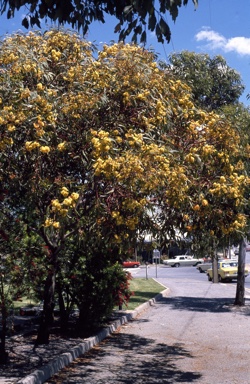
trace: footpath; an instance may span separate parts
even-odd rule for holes
[[[186,282],[182,279],[173,283],[153,300],[138,307],[136,311],[124,315],[107,329],[95,337],[63,353],[41,369],[35,371],[30,375],[13,382],[21,384],[59,383],[118,384],[190,383],[207,384],[250,384],[250,344],[249,339],[250,301],[246,299],[246,306],[241,308],[234,307],[235,288],[234,284],[216,284],[205,282]]]
[[[221,384],[250,384],[250,344],[249,339],[250,305],[248,299],[245,308],[237,308],[233,306],[235,291],[235,284],[220,284],[193,282],[180,280],[174,282],[173,286],[169,291],[167,297],[162,297],[146,309],[134,320],[123,326],[113,335],[104,340],[72,365],[46,382],[51,384],[72,383],[105,384],[172,384],[176,383]]]

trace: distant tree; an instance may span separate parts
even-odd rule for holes
[[[208,248],[212,249],[215,256],[218,245],[230,238],[239,239],[241,234],[245,233],[248,227],[248,214],[246,210],[248,206],[249,179],[246,164],[242,161],[242,157],[247,155],[247,151],[242,145],[241,135],[236,126],[230,124],[230,120],[212,112],[208,114],[191,108],[189,97],[182,97],[182,105],[189,108],[184,115],[189,124],[180,124],[170,125],[168,134],[176,164],[182,164],[182,172],[178,173],[178,181],[175,195],[172,190],[170,197],[168,192],[176,186],[170,185],[170,180],[161,201],[160,218],[163,230],[168,227],[168,222],[172,221],[183,235],[191,237],[195,242],[205,238]],[[179,184],[185,185],[185,193],[179,194]],[[194,113],[199,118],[198,122],[193,120]],[[178,115],[179,109],[174,112]]]
[[[249,159],[250,153],[250,109],[242,104],[238,104],[234,105],[229,105],[222,108],[221,111],[239,133],[241,140],[240,146],[241,150],[239,154],[239,160],[238,164],[242,167],[244,163],[245,172],[249,175],[250,173]],[[249,241],[249,219],[248,220],[248,224],[245,229],[245,231],[239,231],[236,238],[231,238],[230,241],[232,243],[234,242],[239,244],[238,269],[238,275],[236,293],[235,301],[235,305],[241,306],[245,304],[245,264],[246,248],[246,244],[247,238]],[[249,218],[249,203],[250,192],[249,187],[246,191],[245,199],[247,203],[245,206],[244,212],[247,218]]]
[[[229,67],[222,56],[216,56],[212,58],[207,54],[199,54],[187,51],[184,51],[179,53],[173,53],[169,58],[170,63],[169,68],[175,76],[189,85],[196,105],[203,109],[210,110],[208,111],[216,110],[226,105],[238,103],[240,97],[244,90],[244,86],[242,82],[240,74],[235,70]]]
[[[147,37],[147,26],[149,31],[155,32],[157,38],[159,42],[170,41],[171,33],[168,23],[166,21],[165,14],[169,13],[175,22],[179,12],[179,8],[183,5],[187,5],[188,0],[159,0],[157,3],[153,0],[136,1],[132,0],[85,1],[73,0],[56,1],[38,0],[0,0],[0,8],[1,14],[7,13],[7,18],[9,19],[15,16],[15,11],[21,9],[26,15],[23,19],[22,24],[25,28],[36,26],[40,27],[40,21],[49,19],[54,22],[56,22],[60,25],[68,24],[77,29],[82,31],[85,36],[92,22],[97,21],[105,24],[105,15],[111,15],[119,21],[115,28],[115,32],[119,33],[119,40],[124,41],[126,37],[132,33],[132,41],[137,42],[137,37],[140,37],[140,42],[145,44]],[[192,1],[197,8],[198,0],[192,0]]]

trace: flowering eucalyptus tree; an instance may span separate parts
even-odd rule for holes
[[[191,100],[188,86],[170,78],[168,73],[159,69],[154,54],[133,45],[117,44],[106,46],[94,58],[92,45],[70,32],[48,31],[43,35],[36,33],[9,36],[1,43],[0,52],[0,130],[0,172],[2,203],[9,207],[25,224],[29,232],[38,235],[44,252],[39,257],[46,277],[44,281],[44,310],[36,343],[47,343],[49,338],[49,329],[53,319],[55,289],[60,287],[73,296],[80,310],[80,320],[84,321],[84,314],[97,305],[98,288],[109,289],[113,282],[116,287],[109,299],[114,300],[119,287],[115,282],[112,267],[117,266],[136,239],[137,231],[153,228],[148,210],[159,204],[164,213],[174,219],[171,224],[165,221],[165,227],[185,225],[186,231],[196,228],[203,231],[209,226],[215,237],[244,225],[246,219],[240,212],[244,187],[248,181],[239,165],[233,168],[230,162],[231,156],[237,156],[238,135],[216,116],[196,109]],[[220,213],[217,202],[225,201],[225,212]],[[127,288],[117,268],[117,275],[125,288],[124,294],[127,298]],[[92,297],[93,305],[87,305],[85,298]],[[111,310],[113,302],[104,305]],[[111,283],[105,285],[105,279]]]
[[[171,89],[173,82],[163,78],[157,66],[153,54],[132,45],[117,44],[113,46],[105,46],[96,59],[92,53],[92,46],[72,33],[49,31],[43,35],[36,33],[25,35],[15,34],[2,41],[0,49],[0,75],[1,79],[0,96],[0,126],[1,192],[4,197],[3,201],[25,224],[29,231],[37,234],[45,251],[41,262],[47,271],[44,286],[44,309],[37,343],[48,342],[49,329],[53,316],[55,285],[61,283],[56,278],[69,273],[67,265],[81,274],[79,262],[67,264],[67,258],[75,259],[76,252],[67,253],[68,244],[81,245],[81,267],[87,259],[96,254],[111,265],[120,260],[135,238],[137,229],[147,226],[150,220],[145,213],[156,188],[165,184],[164,178],[173,177],[168,146],[168,137],[163,135],[167,118],[171,119],[173,104],[179,104]]]

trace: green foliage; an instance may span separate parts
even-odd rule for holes
[[[24,284],[23,285],[25,274],[21,266],[22,264],[22,258],[24,254],[24,248],[22,243],[22,239],[25,234],[25,230],[23,227],[23,223],[18,220],[13,213],[3,201],[3,196],[0,202],[0,281],[0,312],[1,320],[0,347],[0,363],[6,363],[7,358],[7,354],[5,350],[5,342],[7,331],[7,320],[11,306],[12,306],[13,300],[17,300],[25,291]]]
[[[174,53],[169,57],[170,65],[169,70],[178,78],[188,84],[193,94],[194,101],[198,107],[211,111],[216,110],[226,105],[234,104],[238,102],[239,98],[244,90],[244,86],[241,79],[240,74],[228,66],[225,60],[222,56],[216,56],[212,58],[207,54],[199,54],[192,52],[184,51],[180,53]]]
[[[95,328],[108,318],[111,314],[115,306],[124,304],[126,305],[132,293],[129,288],[129,284],[130,274],[123,270],[121,265],[119,263],[113,264],[110,263],[106,260],[101,260],[99,256],[93,256],[89,259],[85,261],[86,263],[81,270],[71,275],[72,285],[71,289],[74,290],[73,296],[80,311],[79,324],[79,328],[81,332],[86,330]]]
[[[169,13],[174,21],[178,18],[179,8],[183,5],[187,5],[188,0],[160,0],[157,6],[153,0],[136,1],[132,0],[126,1],[114,0],[110,1],[92,1],[66,0],[62,1],[30,0],[19,1],[0,0],[0,9],[2,14],[7,13],[8,18],[14,17],[15,11],[21,9],[24,5],[26,14],[22,21],[22,25],[26,28],[36,26],[41,27],[40,21],[49,19],[61,25],[69,24],[78,30],[82,30],[83,35],[86,34],[92,22],[96,20],[105,24],[105,16],[110,15],[116,18],[119,21],[115,28],[115,32],[119,32],[119,40],[122,41],[133,32],[132,41],[136,42],[139,35],[140,43],[146,43],[146,25],[150,31],[155,31],[158,41],[163,43],[165,38],[169,43],[171,34],[168,24],[164,18],[165,14]],[[191,0],[196,7],[198,6],[198,0]]]
[[[249,158],[250,154],[250,134],[249,136],[250,128],[250,108],[243,105],[244,104],[239,103],[234,105],[227,105],[220,109],[220,113],[225,117],[238,132],[240,137],[240,151],[239,155],[237,159],[238,163],[238,167],[243,166],[244,163],[245,171],[249,176],[250,170]],[[242,241],[242,233],[236,234],[235,238],[231,238],[231,243],[235,243],[237,244]],[[246,193],[246,201],[249,202],[250,193],[249,188]],[[245,209],[245,213],[248,217],[249,213],[249,207],[246,203]],[[248,230],[245,235],[248,239],[249,237]]]
[[[2,211],[0,214],[0,266],[1,264],[0,276],[1,308],[4,304],[8,310],[13,300],[21,296],[24,292],[24,287],[23,283],[25,274],[21,267],[24,254],[24,249],[22,242],[22,237],[25,232],[22,227],[22,223],[15,219],[14,215],[7,211],[6,207],[2,207]]]
[[[11,306],[13,300],[17,300],[24,295],[28,295],[30,299],[41,300],[41,285],[44,279],[46,268],[44,267],[43,260],[45,253],[37,235],[28,233],[26,224],[19,218],[15,217],[15,214],[6,208],[6,207],[2,202],[1,206],[0,223],[0,245],[1,283],[1,295],[8,308]]]

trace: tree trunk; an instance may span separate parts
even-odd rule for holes
[[[58,301],[59,305],[60,317],[60,326],[62,331],[66,331],[68,329],[69,317],[69,312],[68,305],[66,310],[65,303],[62,292],[61,285],[62,284],[58,283],[57,286]]]
[[[82,337],[89,337],[89,336],[91,333],[91,331],[95,330],[96,325],[94,319],[90,317],[89,311],[86,311],[86,308],[82,307],[80,307],[79,310],[79,316],[76,328],[77,330],[77,334]]]
[[[5,301],[3,297],[2,302],[1,311],[2,319],[1,324],[2,322],[2,327],[0,343],[0,364],[6,364],[8,360],[8,354],[6,351],[6,341],[7,323],[7,309],[5,305]]]
[[[236,295],[234,303],[234,305],[240,306],[244,306],[245,304],[245,269],[246,249],[246,243],[244,238],[243,237],[240,243],[238,261],[238,275],[237,282]]]
[[[54,318],[53,316],[54,308],[55,302],[54,304],[55,288],[55,279],[56,275],[55,268],[51,268],[46,279],[44,290],[44,299],[43,310],[38,331],[38,333],[37,338],[35,343],[36,345],[47,344],[49,343],[49,339],[50,329],[53,323]]]
[[[214,254],[212,266],[213,272],[213,283],[217,283],[219,282],[218,275],[218,258],[217,251],[215,248]]]

